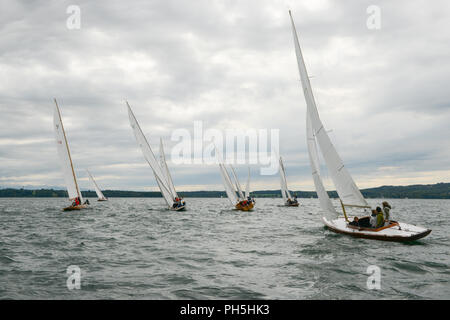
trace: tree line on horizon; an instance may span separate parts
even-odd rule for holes
[[[422,185],[398,186],[384,186],[360,190],[365,198],[394,198],[429,199],[450,199],[450,183],[436,183],[438,184]],[[67,197],[67,190],[43,189],[24,189],[6,188],[0,190],[0,197]],[[104,190],[103,192],[106,197],[135,197],[139,198],[148,197],[152,198],[157,197],[161,197],[161,193],[154,191],[134,191],[112,190]],[[227,197],[224,191],[184,191],[178,192],[181,197],[200,198],[214,198]],[[263,190],[251,192],[252,196],[258,198],[280,198],[281,194],[280,190]],[[299,198],[317,198],[316,191],[290,191]],[[92,198],[96,198],[96,192],[90,191],[82,191],[83,197]],[[337,198],[338,196],[335,190],[327,192],[331,198]]]

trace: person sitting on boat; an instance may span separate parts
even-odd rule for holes
[[[377,214],[376,210],[373,210],[372,208],[372,213],[370,217],[370,225],[372,228],[376,228],[377,226]]]
[[[376,214],[377,212],[376,219],[376,227],[379,228],[383,226],[384,226],[384,218],[382,210],[380,207],[376,207]]]
[[[297,197],[298,196],[294,195],[294,203],[298,203]]]
[[[388,223],[390,220],[390,209],[392,209],[390,205],[387,201],[383,201],[382,203],[384,214],[385,219]]]
[[[86,199],[85,203],[86,205],[90,205],[90,203],[88,199]]]
[[[359,226],[359,218],[355,216],[353,221],[348,224],[355,226]]]

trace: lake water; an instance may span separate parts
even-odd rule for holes
[[[282,199],[256,199],[255,210],[247,213],[231,210],[227,199],[186,199],[189,211],[175,212],[165,210],[162,198],[112,198],[107,202],[98,202],[91,198],[91,209],[63,214],[61,208],[68,205],[68,200],[60,198],[0,198],[0,299],[441,299],[450,299],[450,249],[449,244],[450,200],[422,200],[406,199],[390,200],[393,218],[405,222],[420,225],[434,230],[429,236],[413,243],[404,244],[352,238],[326,230],[320,220],[320,207],[317,199],[301,199],[301,207],[281,207]],[[67,289],[67,267],[75,265],[81,269],[81,289]],[[371,264],[380,267],[380,290],[367,289],[367,269]],[[381,200],[369,199],[370,204],[378,206]]]

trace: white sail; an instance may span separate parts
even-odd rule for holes
[[[295,26],[289,10],[291,21],[299,72],[307,107],[307,112],[310,118],[312,132],[319,146],[321,151],[330,175],[336,188],[338,194],[344,205],[348,205],[368,207],[368,204],[357,187],[344,165],[324,128],[318,113],[311,86],[301,51]]]
[[[238,192],[239,196],[240,199],[243,200],[245,199],[244,194],[243,192],[240,184],[235,171],[232,165],[230,163],[229,166],[231,170],[235,183],[236,188]]]
[[[321,207],[325,214],[329,218],[334,218],[338,216],[338,214],[333,205],[329,197],[327,192],[324,187],[320,174],[320,167],[317,149],[315,138],[312,131],[310,117],[309,119],[309,114],[306,115],[307,121],[306,129],[308,150],[311,167],[312,175],[316,191]]]
[[[220,163],[219,162],[219,166],[224,185],[227,196],[233,206],[237,204],[239,200],[236,194],[236,190],[234,188],[229,175],[224,165]]]
[[[144,157],[152,169],[157,182],[164,199],[169,207],[173,206],[175,196],[172,193],[170,189],[169,184],[166,179],[162,169],[157,160],[153,152],[134,115],[127,101],[129,120],[137,141],[142,150]]]
[[[167,165],[162,138],[160,138],[160,162],[163,173],[164,174],[170,190],[174,198],[177,198],[178,196],[174,186],[172,178]]]
[[[246,187],[245,196],[247,199],[250,195],[250,167],[248,167],[248,175]]]
[[[90,172],[86,169],[87,172],[90,179],[94,186],[95,191],[97,195],[98,199],[103,200],[107,199],[106,198],[103,194],[101,190],[94,179]]]
[[[279,159],[280,183],[281,185],[281,191],[283,199],[286,203],[287,199],[292,199],[292,197],[290,193],[287,185],[286,174],[283,162],[281,156]]]
[[[73,200],[78,197],[82,203],[82,198],[81,193],[78,186],[75,173],[72,162],[69,148],[64,129],[59,108],[55,98],[54,121],[54,125],[57,149],[64,178],[68,193],[69,199]]]
[[[226,168],[222,157],[219,151],[215,145],[214,143],[215,155],[219,163],[219,167],[222,178],[227,196],[233,206],[237,204],[239,201],[239,199],[236,193],[236,190],[231,179],[227,169]]]

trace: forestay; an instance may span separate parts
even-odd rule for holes
[[[307,106],[307,120],[309,118],[312,134],[318,143],[330,175],[336,188],[338,194],[344,205],[368,207],[368,204],[364,198],[345,167],[343,163],[324,128],[318,113],[311,86],[301,51],[295,26],[290,12],[291,21],[299,72],[303,90]]]
[[[174,200],[176,195],[172,193],[168,182],[165,175],[152,150],[135,117],[127,101],[129,120],[137,141],[142,150],[144,157],[152,169],[156,180],[164,199],[169,207],[173,207]]]
[[[64,178],[67,189],[68,195],[70,200],[74,200],[75,198],[79,197],[82,203],[82,198],[77,182],[75,173],[72,162],[69,148],[64,129],[59,108],[55,98],[54,121],[54,125],[56,141],[57,149]]]

